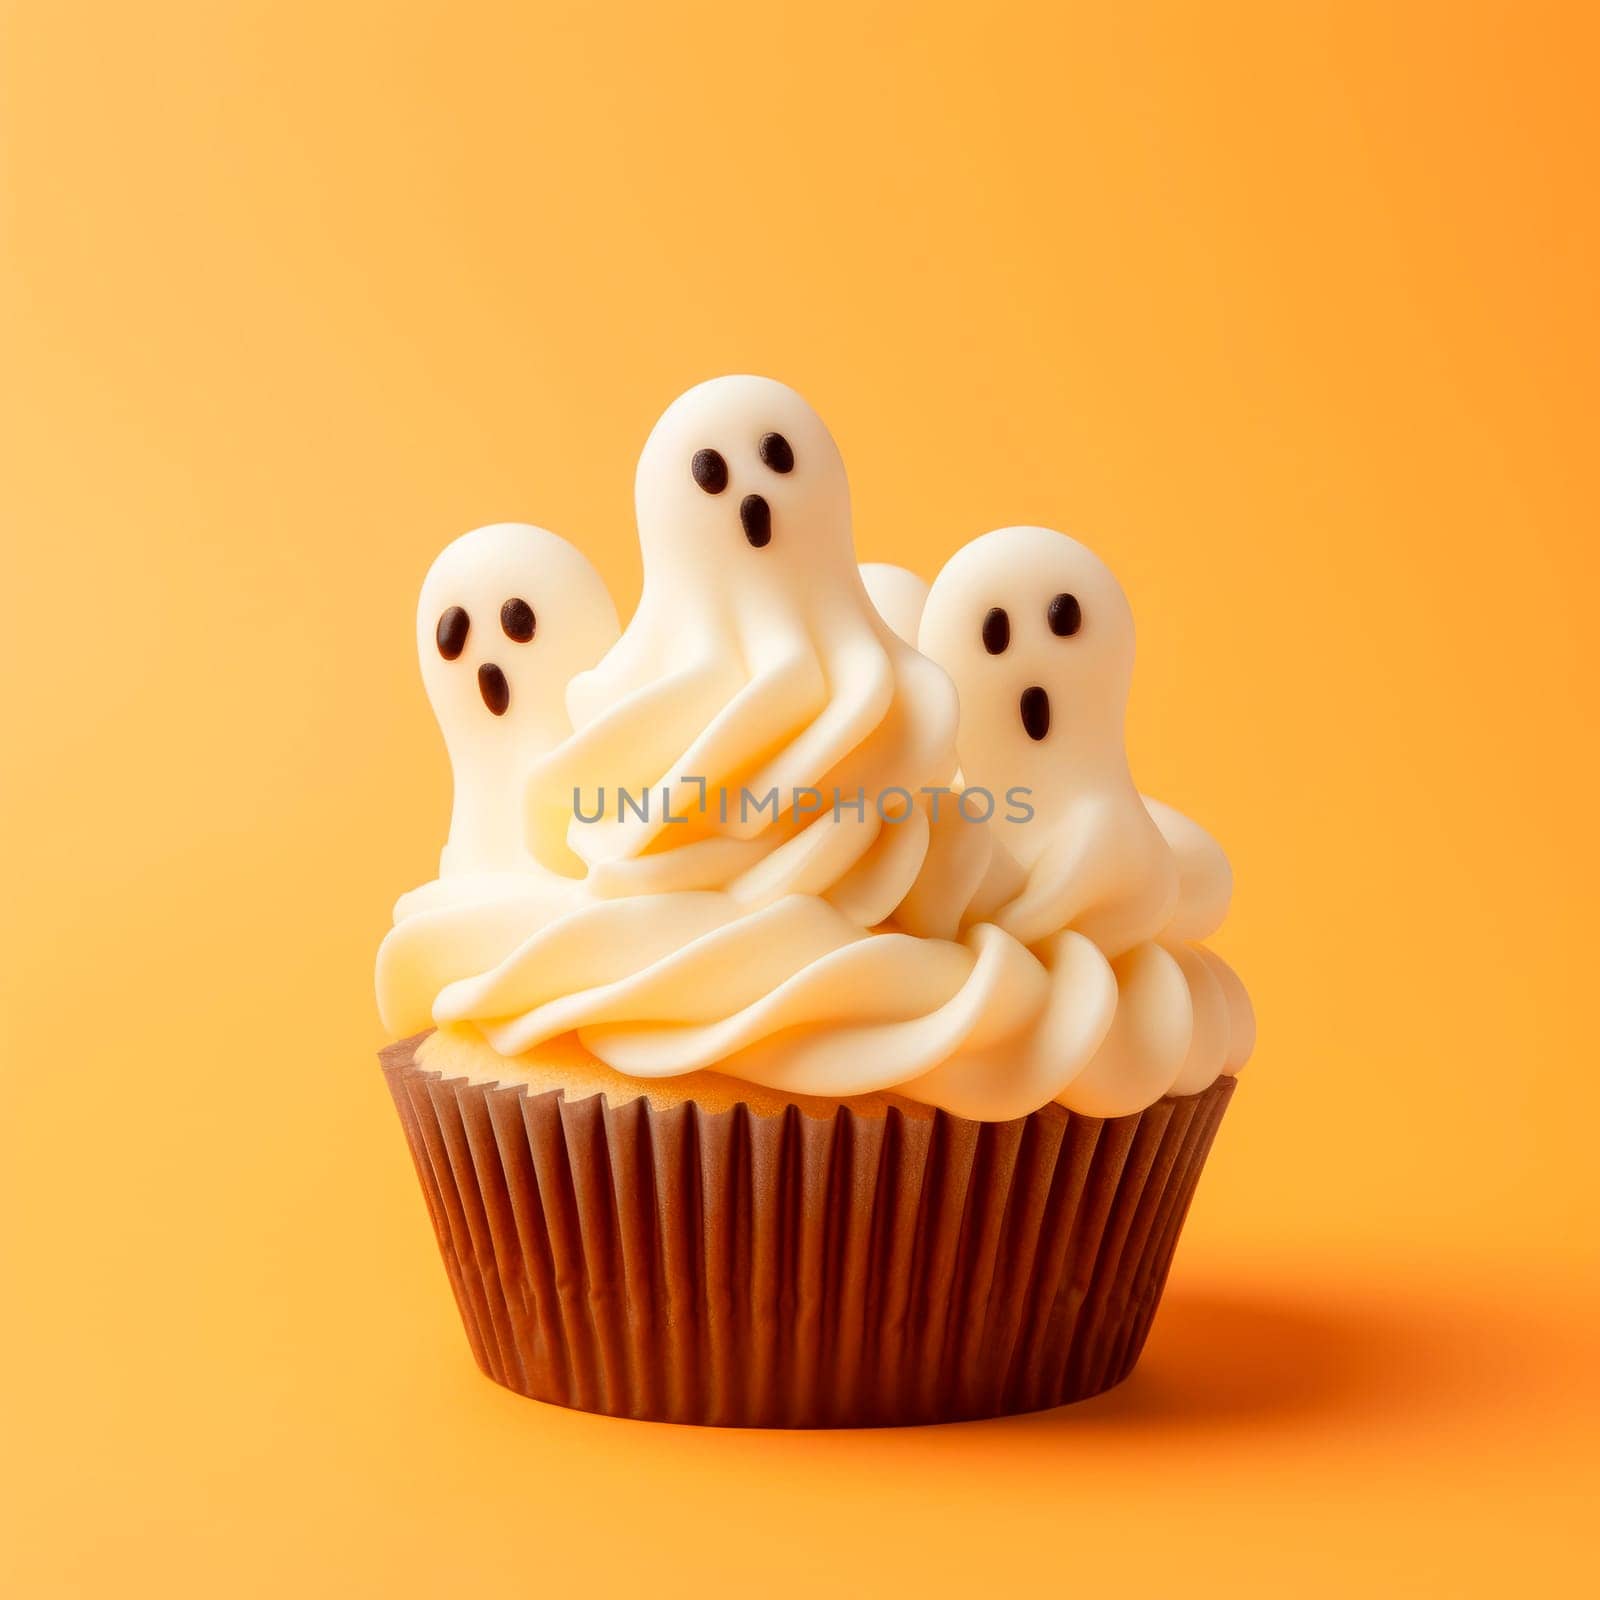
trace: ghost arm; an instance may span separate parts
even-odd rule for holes
[[[1178,881],[1178,899],[1169,924],[1162,932],[1167,940],[1198,941],[1210,935],[1222,924],[1231,901],[1232,871],[1226,854],[1205,828],[1171,806],[1147,796],[1142,799],[1174,858]]]
[[[1106,875],[1104,854],[1095,848],[1099,830],[1092,825],[1092,815],[1068,813],[1056,827],[1046,847],[1030,870],[1022,890],[998,909],[992,920],[1023,944],[1032,946],[1053,932],[1071,926],[1105,891]]]
[[[682,774],[704,778],[745,772],[764,753],[815,717],[826,705],[827,686],[815,655],[796,653],[760,670],[730,701],[686,751],[682,761]]]
[[[631,692],[551,751],[530,773],[526,793],[530,851],[554,871],[582,876],[584,863],[569,841],[569,831],[577,826],[573,801],[576,793],[592,808],[596,788],[603,798],[621,788],[639,789],[665,772],[728,694],[728,667],[707,656]]]
[[[969,822],[959,814],[953,792],[941,797],[946,803],[930,815],[928,845],[916,877],[893,914],[899,927],[917,936],[950,939],[958,937],[964,917],[993,869],[996,839],[989,825]],[[1004,898],[1009,899],[1021,886],[1021,874]]]
[[[824,707],[827,687],[814,657],[793,652],[735,689],[726,664],[710,658],[634,691],[577,733],[542,763],[530,792],[542,848],[562,842],[567,860],[614,861],[638,856],[666,825],[665,816],[688,817],[706,798],[706,786],[742,769]],[[649,820],[635,815],[603,825],[579,823],[571,810],[574,789],[587,798],[594,789],[615,792],[619,787],[652,792]],[[659,806],[661,790],[668,791],[667,805]]]
[[[863,741],[882,720],[893,701],[896,682],[889,657],[873,636],[868,635],[830,661],[831,681],[821,685],[826,702],[810,724],[783,749],[770,759],[750,781],[748,787],[758,795],[776,789],[781,796],[814,784]],[[760,827],[760,818],[728,827],[736,836],[747,837]]]
[[[1125,796],[1119,791],[1100,792],[1072,807],[1054,824],[1049,841],[1029,871],[1026,888],[999,911],[997,922],[1029,945],[1059,928],[1071,927],[1091,938],[1112,958],[1166,928],[1176,902],[1177,877],[1171,853],[1131,786]]]
[[[982,830],[991,834],[991,845],[986,865],[965,907],[960,914],[960,928],[964,931],[982,923],[996,921],[999,909],[1021,894],[1027,885],[1028,874],[1006,843],[989,826]],[[975,831],[973,825],[966,825],[969,832]]]
[[[814,656],[793,654],[761,670],[733,695],[675,760],[662,767],[657,786],[670,792],[667,810],[680,817],[701,804],[713,805],[707,792],[748,767],[760,754],[818,713],[825,703],[826,685]],[[639,854],[666,824],[659,812],[646,820],[631,816],[614,830],[607,855],[612,859]],[[772,817],[755,814],[753,828],[745,822],[735,799],[725,829],[732,836],[746,838],[770,823]]]

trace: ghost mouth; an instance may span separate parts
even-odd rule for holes
[[[491,662],[479,666],[477,673],[478,686],[485,705],[491,713],[498,717],[505,714],[508,708],[510,696],[508,682],[501,668]]]
[[[1025,732],[1034,741],[1041,741],[1047,736],[1050,726],[1050,707],[1048,692],[1040,686],[1030,686],[1021,694],[1019,707],[1021,723]]]
[[[769,544],[772,536],[770,507],[764,497],[758,494],[748,494],[740,503],[739,514],[742,527],[748,543],[755,548],[762,548]]]

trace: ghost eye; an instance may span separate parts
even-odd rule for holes
[[[522,598],[513,598],[505,602],[500,613],[501,626],[506,636],[515,642],[523,643],[533,639],[536,627],[536,620],[533,608]]]
[[[460,656],[465,646],[470,626],[470,618],[465,609],[459,606],[451,606],[442,613],[436,626],[436,643],[440,654],[446,661],[454,661]]]
[[[994,607],[987,612],[983,620],[981,634],[985,649],[992,655],[1000,655],[1007,649],[1010,641],[1010,624],[1008,614],[1003,608]]]
[[[1082,623],[1081,607],[1076,597],[1069,593],[1059,593],[1048,603],[1047,618],[1051,632],[1058,637],[1072,636],[1080,630]]]
[[[795,462],[792,447],[783,435],[770,431],[759,440],[758,453],[763,464],[776,473],[787,474],[793,470]]]
[[[725,491],[729,481],[729,474],[726,462],[720,453],[711,449],[702,449],[695,453],[691,462],[691,472],[695,482],[706,493],[716,495]]]

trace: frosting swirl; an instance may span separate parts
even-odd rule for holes
[[[1099,1116],[1136,1110],[1165,1093],[1197,1091],[1249,1053],[1249,1004],[1231,970],[1192,943],[1219,922],[1230,892],[1225,858],[1201,828],[1132,788],[1120,733],[1133,630],[1116,580],[1079,544],[1043,530],[1007,530],[965,547],[932,587],[915,648],[877,612],[854,564],[845,470],[828,431],[792,390],[748,377],[705,384],[669,407],[643,450],[636,493],[645,582],[637,614],[595,665],[535,690],[572,728],[513,766],[527,826],[500,867],[452,873],[402,901],[378,960],[379,1009],[397,1035],[435,1023],[470,1026],[508,1058],[570,1035],[597,1059],[634,1079],[657,1080],[710,1070],[785,1094],[840,1097],[888,1090],[976,1119],[1020,1117],[1052,1099]],[[1045,618],[1060,594],[1078,606],[1077,649],[1045,659]],[[910,633],[918,580],[894,581],[896,625]],[[1013,659],[995,667],[993,611],[1005,611]]]

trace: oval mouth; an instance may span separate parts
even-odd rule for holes
[[[762,548],[769,544],[772,536],[770,507],[764,497],[758,494],[749,494],[740,502],[739,515],[745,536],[751,547]]]
[[[508,708],[510,696],[508,682],[502,670],[496,664],[486,663],[479,666],[477,673],[478,686],[485,705],[496,716],[504,715]]]
[[[1021,695],[1019,708],[1022,725],[1028,736],[1035,741],[1041,741],[1048,735],[1051,718],[1048,692],[1040,686],[1029,686]]]

